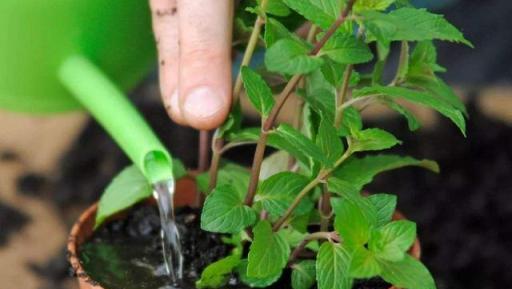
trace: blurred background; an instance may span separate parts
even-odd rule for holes
[[[418,222],[419,234],[422,243],[424,260],[435,276],[440,289],[480,289],[509,288],[512,283],[512,169],[512,32],[510,25],[512,2],[505,0],[458,0],[432,1],[424,0],[416,3],[445,15],[447,19],[462,30],[466,37],[475,45],[475,49],[439,42],[439,63],[449,70],[443,77],[467,103],[470,115],[467,140],[463,138],[453,126],[428,111],[417,111],[425,124],[418,134],[410,134],[404,121],[387,112],[376,109],[365,112],[367,120],[393,132],[405,143],[397,151],[418,157],[436,159],[441,167],[441,174],[437,175],[414,169],[402,170],[382,175],[368,189],[373,192],[388,192],[399,194],[399,208],[410,218]],[[129,161],[102,129],[83,112],[68,113],[50,117],[35,117],[0,110],[0,287],[8,289],[75,289],[75,281],[70,277],[66,258],[65,243],[70,227],[82,210],[97,200],[107,183]],[[132,99],[173,154],[179,157],[190,168],[196,167],[197,133],[192,130],[174,125],[168,118],[160,101],[155,65],[151,74],[130,93]],[[253,148],[232,150],[229,157],[248,164]],[[284,121],[293,114],[292,105],[283,115]]]

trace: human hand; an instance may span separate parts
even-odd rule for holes
[[[231,104],[231,49],[233,0],[150,0],[153,22],[153,28],[157,44],[159,57],[160,88],[165,108],[173,120],[182,125],[188,125],[201,130],[213,129],[221,125],[229,112]]]

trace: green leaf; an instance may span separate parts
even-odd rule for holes
[[[306,233],[308,232],[308,228],[311,218],[311,216],[313,212],[309,212],[308,214],[300,215],[292,217],[289,223],[292,228],[302,233]]]
[[[353,141],[351,146],[352,152],[369,151],[382,150],[390,148],[396,145],[402,143],[391,134],[381,129],[375,128],[370,129],[366,129],[358,132],[353,135]]]
[[[290,247],[291,248],[297,247],[304,239],[305,238],[307,234],[306,233],[302,233],[295,229],[290,226],[287,226],[279,231],[279,233],[286,241]]]
[[[305,90],[305,94],[301,93],[305,100],[314,110],[317,114],[327,118],[330,120],[334,121],[335,110],[336,108],[335,101],[335,97],[336,89],[325,77],[320,68],[308,74],[307,78]],[[315,127],[317,127],[320,121],[317,121]]]
[[[332,174],[331,178],[338,178],[342,180],[349,181],[357,190],[361,190],[366,184],[370,183],[377,174],[387,171],[408,166],[416,166],[425,168],[435,172],[439,172],[439,168],[436,162],[429,160],[420,160],[410,157],[406,157],[394,155],[371,155],[363,158],[352,157],[345,162],[337,169]]]
[[[305,136],[291,126],[287,124],[281,124],[273,133],[280,137],[280,147],[281,147],[291,153],[298,151],[303,152],[307,156],[311,157],[316,160],[322,163],[329,163],[322,151],[318,146]]]
[[[369,243],[370,250],[375,253],[378,258],[390,261],[399,261],[403,259],[406,252],[411,246],[413,244],[416,237],[416,224],[410,221],[404,220],[397,221],[394,221],[385,225],[372,233]]]
[[[263,116],[263,117],[267,117],[272,109],[275,103],[272,92],[270,88],[258,73],[257,73],[245,65],[241,70],[241,74],[243,82],[247,95],[249,99],[253,105]]]
[[[241,125],[241,117],[242,119],[241,112],[241,107],[240,103],[234,104],[226,120],[215,132],[215,137],[221,138],[227,134],[231,133],[239,129]]]
[[[353,280],[348,276],[349,271],[350,259],[351,257],[349,252],[345,247],[340,244],[336,244],[329,242],[324,242],[321,246],[317,256],[316,265],[316,276],[318,285],[318,289],[348,289],[352,288]]]
[[[115,214],[128,208],[142,200],[152,196],[153,189],[150,183],[134,165],[132,165],[123,169],[111,182],[107,187],[102,195],[98,204],[98,210],[95,221],[95,229],[99,227],[107,218]],[[175,180],[177,180],[188,174],[182,162],[178,159],[172,158],[173,168],[173,175]]]
[[[273,232],[271,224],[267,221],[263,220],[256,225],[253,230],[254,238],[249,250],[247,272],[247,276],[258,278],[267,278],[275,276],[281,273],[283,269],[286,265],[290,254],[290,248],[287,242],[280,234]]]
[[[241,261],[241,256],[238,254],[228,256],[210,264],[202,271],[201,277],[195,284],[197,288],[218,288],[224,286],[227,282],[233,270],[239,265]]]
[[[277,217],[282,216],[286,211],[300,191],[308,184],[309,180],[307,177],[291,172],[281,172],[269,178],[261,183],[258,187],[258,191],[255,200],[258,203],[271,215]],[[301,211],[298,207],[297,214],[304,213],[304,205]],[[305,206],[306,211],[311,207]]]
[[[260,278],[252,277],[248,276],[247,273],[248,262],[245,258],[240,264],[237,270],[239,277],[242,282],[250,287],[255,288],[264,288],[269,286],[274,283],[281,277],[282,273],[282,271],[277,274],[276,275],[264,278]]]
[[[443,72],[447,70],[437,64],[437,54],[436,49],[432,41],[420,41],[415,47],[410,57],[409,64],[409,69],[407,73],[407,78],[426,77],[431,77],[435,78],[435,72]]]
[[[395,195],[385,194],[375,194],[368,196],[368,200],[373,204],[377,211],[377,227],[381,227],[391,221],[394,212],[396,208],[397,201],[397,197]]]
[[[338,87],[342,84],[344,71],[346,67],[347,66],[342,64],[332,61],[334,60],[329,59],[325,59],[324,63],[320,68],[323,75],[326,80],[334,87]]]
[[[342,1],[336,0],[304,0],[300,1],[292,0],[284,0],[285,3],[292,9],[317,25],[324,29],[329,28],[335,21],[340,14],[342,6],[341,7]]]
[[[322,118],[318,130],[318,134],[316,138],[316,143],[330,163],[334,163],[342,156],[344,149],[343,144],[341,140],[338,136],[336,130],[330,121],[326,118]]]
[[[401,41],[400,52],[401,56],[403,53],[404,57],[403,60],[399,61],[399,63],[395,78],[396,83],[403,83],[407,75],[409,68],[409,58],[410,52],[409,43],[406,41]]]
[[[265,23],[265,28],[264,37],[265,43],[267,48],[271,47],[274,44],[280,39],[294,37],[294,36],[284,25],[274,18],[268,17]]]
[[[256,222],[256,214],[251,208],[243,204],[243,199],[232,186],[225,185],[223,186],[217,186],[210,195],[206,198],[202,212],[201,219],[201,229],[211,232],[224,233],[237,233]]]
[[[341,196],[345,194],[357,194],[361,192],[359,191],[357,187],[353,186],[351,182],[347,180],[343,180],[338,178],[330,177],[328,180],[328,187],[329,191],[334,192]]]
[[[395,0],[358,0],[354,5],[354,11],[357,12],[368,10],[378,10],[382,11],[386,10],[389,6],[395,2]]]
[[[259,16],[264,17],[265,15],[265,14],[261,8],[262,7],[256,6],[258,7],[249,7],[245,8],[245,11]]]
[[[368,250],[364,247],[360,247],[353,252],[350,267],[350,276],[354,278],[371,278],[376,276],[381,273],[381,269],[377,259],[375,257],[374,253]]]
[[[279,40],[267,49],[265,56],[265,65],[269,71],[292,75],[295,74],[305,74],[310,72],[321,66],[323,64],[323,60],[319,57],[308,55],[309,51],[309,47],[303,43],[293,38],[287,38]]]
[[[265,180],[274,175],[281,172],[288,171],[288,163],[291,156],[285,151],[278,151],[273,153],[267,157],[262,161],[260,173],[260,180]]]
[[[395,6],[398,8],[405,7],[413,7],[413,6],[410,2],[410,0],[396,0]]]
[[[230,186],[239,195],[241,199],[245,197],[248,187],[249,180],[250,176],[250,171],[246,168],[232,162],[228,162],[223,160],[221,165],[218,171],[217,187],[226,186]],[[208,171],[204,173],[199,175],[196,178],[199,190],[202,192],[207,192],[209,183],[209,176]]]
[[[468,114],[464,104],[458,95],[456,95],[452,88],[441,79],[437,78],[418,77],[413,79],[408,79],[408,82],[404,85],[406,85],[419,90],[423,90],[430,93],[434,96],[448,103],[452,106],[459,110],[465,115],[467,116]]]
[[[408,255],[406,255],[404,259],[398,262],[380,261],[380,265],[382,269],[381,276],[384,280],[400,288],[417,289],[435,289],[436,287],[433,277],[425,266],[419,261]]]
[[[452,120],[457,125],[464,136],[466,135],[465,131],[466,127],[464,117],[461,111],[456,107],[455,107],[445,100],[435,96],[428,92],[423,91],[419,91],[401,87],[394,87],[374,86],[372,87],[367,87],[354,92],[354,97],[358,97],[372,95],[386,95],[393,98],[402,99],[429,107],[436,110],[443,115]]]
[[[174,158],[172,159],[173,167],[173,175],[175,180],[177,180],[187,175],[187,171],[184,165],[179,159]]]
[[[360,13],[363,14],[365,26],[379,42],[385,42],[402,40],[409,41],[420,41],[437,39],[447,41],[463,43],[471,47],[473,46],[469,41],[465,39],[462,33],[440,15],[431,13],[424,9],[406,8],[400,8],[387,14],[375,11],[367,11]]]
[[[292,143],[282,134],[277,133],[276,131],[272,131],[268,136],[268,145],[275,148],[285,151],[289,153],[295,158],[301,162],[306,165],[310,165],[310,158],[308,154],[309,151],[305,151],[301,150],[301,146]],[[236,132],[232,133],[227,136],[227,140],[231,142],[257,142],[260,137],[261,133],[261,128],[257,127],[253,127],[249,128],[245,128]],[[306,142],[315,145],[303,135],[299,138],[306,138]],[[317,148],[318,153],[315,153],[316,156],[321,149]],[[300,134],[301,133],[295,130],[296,133]],[[290,129],[294,130],[293,128]]]
[[[291,283],[293,289],[309,289],[314,285],[316,277],[316,266],[315,261],[311,260],[305,260],[295,264],[292,266]]]
[[[302,112],[302,125],[301,132],[307,137],[311,139],[315,139],[316,137],[319,124],[320,120],[320,116],[319,115],[313,108],[310,104],[306,102],[303,107]]]
[[[377,214],[376,209],[368,199],[363,197],[358,194],[343,194],[341,199],[333,198],[331,202],[335,216],[334,226],[336,230],[342,238],[345,245],[350,248],[356,248],[367,243],[370,238],[371,230],[376,226]]]
[[[343,64],[354,64],[365,63],[369,61],[373,58],[373,55],[366,44],[362,40],[358,40],[354,35],[346,33],[336,33],[329,39],[321,50],[320,49],[319,55],[325,55],[333,60],[338,63]]]
[[[130,207],[138,202],[151,196],[153,190],[151,185],[138,169],[138,168],[132,165],[131,166],[124,168],[112,181],[107,187],[100,199],[98,206],[98,211],[96,215],[95,228],[97,228],[109,217],[121,211]]]
[[[401,105],[397,103],[392,99],[383,99],[383,103],[391,109],[397,112],[406,118],[408,125],[409,130],[413,131],[417,130],[420,126],[420,124],[418,120],[413,113],[406,108]]]
[[[266,13],[282,17],[287,16],[291,13],[290,9],[283,3],[283,0],[268,0],[266,9]],[[258,4],[261,5],[261,0],[258,0]]]
[[[363,123],[361,115],[357,109],[351,106],[349,106],[343,110],[342,124],[341,125],[339,131],[340,136],[345,136],[354,135],[358,133],[363,127]]]

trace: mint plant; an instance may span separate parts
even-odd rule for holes
[[[230,254],[206,267],[196,284],[197,288],[222,288],[234,274],[247,286],[265,288],[281,278],[284,270],[291,270],[290,286],[295,289],[307,289],[316,285],[320,289],[350,289],[356,279],[379,277],[400,288],[417,289],[437,288],[426,266],[407,253],[417,237],[416,224],[407,220],[393,220],[397,199],[391,194],[363,194],[364,187],[379,173],[407,166],[415,166],[438,172],[438,165],[433,161],[389,154],[376,153],[402,144],[395,136],[383,129],[365,127],[360,111],[369,106],[382,105],[402,115],[411,131],[417,130],[421,124],[403,102],[432,108],[451,120],[465,136],[466,111],[463,104],[448,85],[437,76],[446,70],[438,64],[434,39],[472,45],[457,29],[440,15],[412,7],[407,0],[259,0],[242,2],[238,8],[235,21],[238,48],[243,47],[245,51],[240,72],[234,86],[234,104],[230,115],[224,125],[216,131],[212,143],[213,154],[209,171],[197,177],[199,187],[206,195],[201,217],[201,228],[209,232],[226,234],[225,242],[233,248]],[[250,169],[222,160],[222,155],[231,148],[249,144],[256,144],[253,162]],[[243,92],[260,115],[262,124],[258,127],[242,127],[239,99]],[[293,124],[276,123],[278,115],[292,93],[300,98]],[[399,44],[399,59],[393,78],[387,79],[383,73],[394,43]],[[248,67],[256,50],[265,51],[264,66],[255,68]],[[310,27],[307,35],[292,32],[307,21]],[[265,157],[266,147],[271,147],[276,150]]]
[[[232,234],[231,238],[239,241],[232,254],[207,267],[197,285],[203,288],[216,288],[224,284],[235,271],[243,283],[253,287],[265,287],[275,282],[286,268],[292,269],[291,286],[295,289],[305,289],[317,284],[318,288],[351,288],[355,279],[379,277],[399,287],[415,289],[436,288],[433,279],[426,266],[406,253],[416,239],[416,226],[412,221],[391,219],[396,206],[396,197],[388,194],[361,195],[362,190],[378,173],[405,166],[418,166],[439,172],[436,162],[392,155],[362,153],[388,149],[401,143],[396,137],[382,129],[364,127],[360,111],[370,105],[383,105],[403,115],[413,132],[421,125],[412,112],[402,105],[403,101],[432,108],[451,120],[465,134],[465,107],[453,92],[436,74],[445,70],[438,64],[433,40],[453,41],[472,46],[458,30],[441,16],[413,7],[406,1],[381,0],[339,1],[335,0],[279,1],[261,0],[244,9],[255,14],[256,18],[234,92],[238,99],[242,84],[250,102],[261,115],[261,127],[242,128],[237,103],[227,122],[216,132],[209,187],[204,176],[199,178],[202,190],[208,192],[201,218],[202,229],[212,232]],[[251,171],[229,164],[220,167],[220,155],[230,148],[250,143],[257,143]],[[302,100],[294,125],[276,123],[277,116],[290,95],[295,92]],[[383,79],[383,73],[393,42],[400,42],[400,57],[394,78],[388,81]],[[289,16],[312,22],[306,40],[293,32],[279,20],[288,21]],[[265,45],[264,67],[254,71],[248,64],[257,42]],[[373,67],[370,73],[357,71],[358,65],[365,63]],[[264,159],[267,145],[276,148],[276,152]],[[316,252],[314,257],[305,257],[304,251]],[[248,252],[244,252],[242,243],[250,243]],[[235,23],[245,23],[241,15]],[[274,99],[275,90],[281,91]],[[262,24],[265,32],[260,34]]]

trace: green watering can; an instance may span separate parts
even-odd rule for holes
[[[151,182],[155,183],[172,177],[172,163],[170,155],[140,115],[128,101],[124,94],[152,69],[155,57],[155,51],[152,37],[150,13],[147,0],[0,0],[0,108],[12,111],[36,114],[46,114],[63,112],[85,108],[100,122],[143,173]]]

